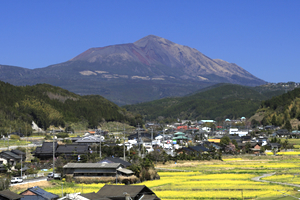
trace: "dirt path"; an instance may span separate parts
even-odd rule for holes
[[[262,178],[274,175],[276,172],[275,173],[265,174],[264,174],[261,176],[252,178],[251,180],[260,182],[264,182],[276,184],[285,185],[297,187],[300,187],[300,185],[298,184],[284,183],[280,182],[276,182],[264,180],[261,180],[261,178]]]

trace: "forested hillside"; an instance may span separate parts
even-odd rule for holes
[[[297,88],[284,94],[279,96],[274,97],[261,103],[261,109],[257,110],[259,111],[257,112],[264,113],[264,117],[262,121],[262,124],[267,125],[271,124],[277,126],[283,126],[287,129],[298,128],[298,126],[300,118],[300,88]]]
[[[114,121],[127,122],[134,126],[137,122],[141,123],[141,119],[135,116],[113,103],[98,95],[80,96],[63,89],[46,84],[40,84],[32,86],[14,86],[0,81],[0,134],[5,134],[11,130],[14,131],[21,129],[24,131],[31,132],[31,122],[33,121],[38,124],[39,127],[46,129],[51,125],[65,127],[65,125],[72,122],[75,123],[86,123],[91,128],[96,127],[100,122],[107,121]]]
[[[264,93],[257,92],[254,88],[230,84],[219,84],[212,87],[202,90],[197,93],[185,97],[171,98],[167,98],[150,102],[126,106],[123,106],[129,111],[139,113],[143,115],[146,120],[156,120],[170,121],[178,118],[183,119],[209,119],[222,120],[226,118],[231,118],[231,119],[243,117],[249,117],[253,115],[259,107],[262,101],[277,93],[277,91]]]

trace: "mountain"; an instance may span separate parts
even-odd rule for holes
[[[149,102],[124,106],[128,111],[142,114],[144,119],[149,120],[159,120],[163,119],[167,122],[178,118],[181,119],[189,119],[196,120],[206,119],[223,120],[227,118],[234,119],[243,117],[250,118],[259,108],[262,101],[268,99],[272,94],[268,91],[265,93],[261,93],[257,91],[252,87],[229,84],[217,84],[212,87],[200,91],[191,95],[180,97],[166,98]],[[273,91],[273,96],[277,94],[277,91]]]
[[[92,94],[98,94],[120,105],[136,103],[158,99],[171,96],[183,96],[200,89],[218,83],[230,83],[251,86],[257,86],[265,83],[265,81],[261,80],[235,64],[229,63],[219,59],[211,59],[195,49],[174,43],[166,39],[152,35],[149,35],[133,43],[107,46],[99,48],[91,48],[68,61],[43,68],[30,70],[23,68],[8,66],[0,66],[0,80],[4,81],[17,85],[30,85],[38,83],[46,83],[64,88],[81,95]]]

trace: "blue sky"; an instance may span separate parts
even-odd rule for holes
[[[269,82],[283,82],[292,81],[299,82],[300,70],[300,39],[300,16],[299,12],[300,0],[204,0],[121,0],[64,0],[60,1],[46,0],[31,0],[25,1],[11,0],[9,1],[0,1],[0,10],[1,14],[0,23],[0,64],[18,66],[31,69],[45,67],[49,65],[66,61],[92,47],[101,47],[114,44],[131,43],[141,38],[151,34],[165,38],[179,44],[188,46],[196,49],[210,58],[218,58],[238,65],[259,78]]]

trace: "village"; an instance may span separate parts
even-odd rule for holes
[[[1,173],[10,172],[13,176],[10,181],[11,186],[45,177],[48,181],[54,179],[90,183],[117,183],[113,185],[106,185],[96,193],[90,194],[68,194],[60,196],[50,193],[38,187],[29,188],[18,195],[10,191],[0,191],[0,197],[8,199],[31,199],[38,196],[50,199],[73,199],[92,200],[104,197],[108,199],[117,199],[115,191],[119,191],[118,198],[122,196],[126,199],[159,199],[152,190],[144,186],[134,186],[130,184],[159,179],[157,172],[150,173],[150,168],[156,169],[150,164],[145,169],[149,176],[143,176],[132,166],[143,166],[148,160],[152,163],[171,161],[175,163],[179,160],[222,160],[222,155],[231,155],[246,154],[256,156],[265,156],[268,151],[275,155],[280,151],[293,151],[292,146],[288,142],[288,138],[299,138],[300,132],[296,131],[291,132],[274,126],[262,126],[254,127],[246,126],[246,118],[243,117],[237,120],[226,119],[220,127],[214,120],[202,120],[198,121],[182,120],[173,124],[163,125],[152,123],[146,123],[142,129],[140,125],[130,132],[112,132],[96,129],[87,131],[80,136],[70,132],[69,137],[56,137],[65,132],[61,129],[51,129],[47,135],[53,135],[52,139],[41,140],[33,147],[13,148],[8,146],[6,150],[0,151]],[[42,131],[33,123],[32,128],[36,131]],[[22,136],[20,132],[12,134]],[[46,173],[35,173],[40,170]],[[116,185],[119,183],[125,185]],[[22,138],[30,139],[23,136]]]

